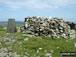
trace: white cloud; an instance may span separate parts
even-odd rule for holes
[[[65,6],[69,5],[74,4],[76,3],[76,0],[58,0],[60,1],[56,0],[53,0],[53,5],[57,6],[55,7]]]
[[[38,8],[50,8],[50,5],[47,4],[41,1],[37,0],[29,0],[31,1],[27,1],[29,2],[27,3],[29,7]]]
[[[65,6],[69,5],[74,4],[76,3],[76,0],[0,0],[0,4],[4,4],[6,6],[12,8],[16,8],[14,9],[19,8],[23,8],[21,7],[26,8],[57,8],[61,6]]]

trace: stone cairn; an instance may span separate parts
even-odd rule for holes
[[[62,19],[56,18],[48,18],[38,17],[32,16],[34,17],[29,17],[25,18],[24,26],[23,26],[19,29],[21,29],[21,32],[25,32],[27,34],[31,34],[37,36],[46,36],[60,38],[74,38],[73,34],[75,33],[75,29],[76,23],[67,22]]]

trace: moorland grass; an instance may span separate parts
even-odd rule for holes
[[[33,56],[31,55],[37,55],[32,57],[35,57],[39,55],[42,57],[46,57],[45,56],[41,54],[51,53],[51,50],[55,51],[51,54],[52,56],[53,57],[60,57],[60,52],[76,52],[76,47],[74,45],[75,42],[73,40],[62,38],[51,38],[47,36],[45,37],[39,37],[41,36],[35,37],[37,36],[31,37],[24,37],[23,38],[22,33],[8,34],[5,33],[5,30],[1,30],[3,31],[0,31],[0,36],[8,36],[6,37],[12,36],[10,37],[14,36],[17,37],[15,36],[19,37],[17,38],[15,43],[9,44],[4,43],[6,42],[2,42],[2,46],[5,48],[6,47],[10,47],[11,45],[12,49],[11,52],[18,52],[16,53],[21,54],[21,57],[23,57],[25,54],[26,51],[29,55],[29,57]],[[37,53],[37,51],[40,47],[41,48],[43,49],[38,52],[40,53]],[[28,41],[24,41],[24,39],[25,39],[28,38]],[[47,50],[46,52],[44,51]],[[8,52],[10,52],[9,50]],[[69,42],[66,42],[67,41]],[[58,47],[60,48],[57,48]]]

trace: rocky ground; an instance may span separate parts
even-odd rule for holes
[[[48,36],[45,37],[39,36],[36,37],[36,36],[28,34],[25,34],[25,37],[23,37],[23,33],[16,33],[12,34],[6,33],[6,30],[4,29],[0,29],[0,57],[60,57],[60,52],[76,52],[76,39],[72,40],[74,39],[70,39],[56,38],[52,38]]]

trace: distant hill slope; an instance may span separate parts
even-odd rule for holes
[[[0,21],[0,24],[8,24],[8,21]],[[23,24],[25,22],[20,21],[16,21],[16,24]]]

